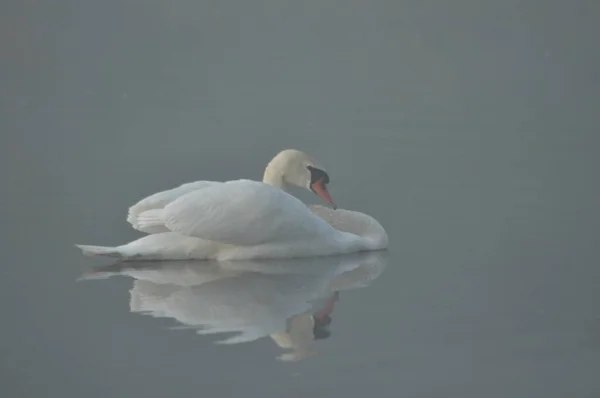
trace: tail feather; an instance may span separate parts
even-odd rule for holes
[[[89,245],[74,245],[82,250],[83,254],[87,256],[101,256],[118,257],[122,257],[122,255],[116,247],[97,246]]]

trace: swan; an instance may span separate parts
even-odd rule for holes
[[[156,193],[141,200],[129,208],[127,220],[134,229],[149,234],[126,244],[114,247],[85,245],[76,245],[85,255],[118,257],[124,260],[233,260],[279,258],[292,258],[341,254],[385,249],[388,244],[387,234],[379,222],[369,215],[354,211],[338,209],[326,187],[330,180],[325,168],[304,152],[293,149],[287,149],[278,153],[266,166],[262,182],[243,179],[222,182],[214,181],[198,181],[184,184],[172,189]],[[308,189],[321,198],[329,207],[318,205],[308,206],[287,191],[294,186]]]
[[[388,258],[385,252],[366,252],[345,255],[303,259],[249,260],[225,262],[201,261],[156,261],[122,262],[94,267],[80,276],[79,281],[126,277],[134,280],[130,289],[129,306],[131,313],[176,320],[177,324],[173,329],[191,329],[202,335],[212,334],[218,337],[217,344],[234,344],[245,343],[268,337],[284,351],[278,358],[282,360],[298,360],[317,353],[313,350],[315,342],[328,337],[332,333],[329,329],[336,303],[345,291],[369,287],[381,276],[387,266]]]

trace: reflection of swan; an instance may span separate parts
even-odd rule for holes
[[[384,271],[387,252],[371,252],[310,259],[302,259],[221,262],[179,261],[157,262],[125,262],[96,268],[84,275],[81,279],[95,279],[118,275],[126,275],[135,279],[130,294],[130,311],[153,316],[173,318],[187,328],[195,329],[198,334],[237,333],[217,343],[223,344],[246,343],[269,335],[281,348],[293,350],[278,357],[283,360],[297,360],[316,353],[308,347],[315,341],[329,336],[328,326],[331,321],[331,313],[340,291],[367,286]]]
[[[305,153],[295,150],[284,150],[273,158],[266,168],[262,182],[246,180],[239,180],[223,182],[207,181],[198,181],[182,185],[176,188],[154,194],[140,201],[129,209],[128,220],[135,229],[151,234],[124,245],[113,247],[77,245],[85,254],[119,257],[124,259],[155,260],[216,259],[220,260],[241,259],[305,257],[385,249],[388,244],[388,237],[382,226],[373,218],[363,213],[346,210],[333,211],[322,206],[308,207],[295,197],[285,192],[289,187],[296,186],[309,189],[335,208],[326,186],[330,182],[327,172]]]

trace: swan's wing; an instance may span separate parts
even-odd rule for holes
[[[145,226],[140,224],[140,215],[148,210],[161,209],[169,203],[181,196],[190,192],[204,188],[216,184],[220,184],[220,182],[208,181],[195,181],[197,182],[186,183],[172,189],[159,192],[151,195],[141,200],[137,203],[129,208],[128,212],[127,221],[137,230],[148,233],[168,232],[168,229],[163,226]]]
[[[185,235],[218,242],[243,246],[286,242],[313,239],[321,234],[333,232],[332,228],[320,218],[315,216],[300,200],[276,187],[261,182],[246,180],[237,180],[211,186],[185,194],[167,205],[156,217],[169,230]]]

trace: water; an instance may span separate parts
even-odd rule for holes
[[[1,279],[0,378],[3,397],[213,396],[299,397],[315,394],[337,397],[533,397],[599,397],[600,342],[597,237],[599,91],[598,6],[592,2],[499,2],[485,5],[464,0],[447,5],[409,1],[208,2],[61,2],[14,2],[2,4],[0,125],[3,265]],[[188,291],[188,310],[206,311],[214,298],[225,300],[258,340],[230,345],[214,344],[232,333],[200,335],[173,316],[177,306],[160,319],[130,311],[130,290],[137,282],[129,275],[75,282],[80,276],[111,261],[83,258],[72,244],[119,244],[140,236],[125,223],[127,207],[148,194],[186,182],[201,179],[261,178],[265,163],[281,148],[302,148],[326,166],[331,178],[330,190],[339,207],[366,212],[381,221],[390,236],[390,250],[375,259],[377,272],[361,274],[360,260],[312,261],[295,274],[282,262],[277,276],[258,269],[187,289],[170,284],[166,293]],[[328,336],[309,345],[317,353],[297,362],[277,360],[284,352],[268,334],[289,317],[318,314],[336,294]],[[310,192],[296,192],[306,203],[319,203]],[[367,279],[345,277],[354,270]]]

